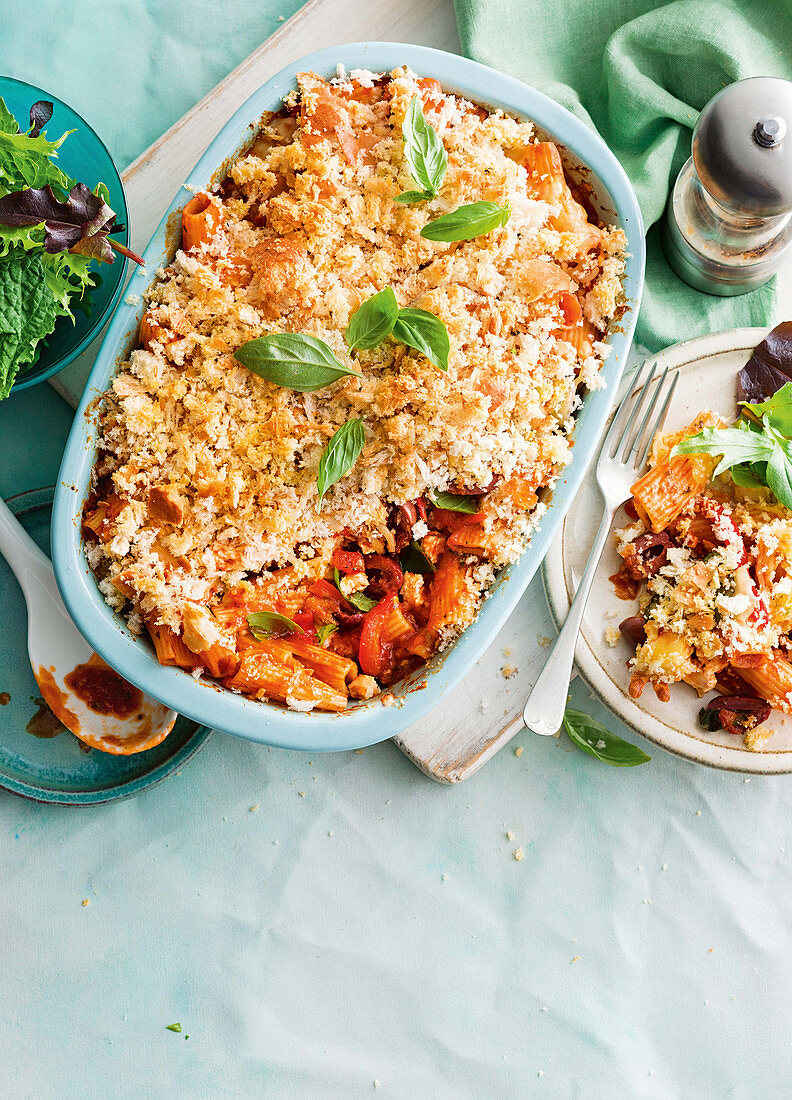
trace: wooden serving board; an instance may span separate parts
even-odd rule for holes
[[[129,206],[132,247],[142,252],[171,200],[203,150],[225,122],[253,91],[292,60],[335,42],[391,40],[426,45],[458,53],[459,45],[451,0],[326,0],[312,0],[149,148],[122,174]],[[521,709],[547,652],[544,647],[555,632],[538,575],[490,650],[434,712],[394,740],[400,749],[431,778],[447,784],[466,779],[522,729]],[[50,382],[73,405],[77,405],[100,341]]]

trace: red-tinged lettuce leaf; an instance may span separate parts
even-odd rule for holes
[[[52,101],[40,100],[33,104],[30,110],[30,123],[31,127],[30,134],[31,137],[38,137],[42,129],[50,120],[53,113],[54,105]]]
[[[792,381],[792,322],[783,322],[774,328],[754,350],[752,356],[738,375],[738,396],[741,401],[752,402],[760,402],[767,399],[788,382]]]
[[[44,247],[46,252],[55,253],[71,249],[77,246],[76,250],[112,263],[112,250],[105,237],[114,228],[115,214],[109,206],[82,183],[78,183],[71,189],[67,202],[60,202],[50,187],[32,188],[12,193],[0,198],[0,224],[15,228],[28,225],[45,224]]]

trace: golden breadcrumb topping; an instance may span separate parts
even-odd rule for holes
[[[107,600],[119,608],[130,601],[133,627],[146,619],[211,644],[223,634],[206,609],[219,592],[271,566],[289,566],[288,581],[327,576],[330,553],[341,531],[354,531],[374,552],[393,552],[390,507],[456,487],[488,487],[484,552],[467,578],[468,597],[445,627],[445,642],[471,621],[496,568],[517,558],[544,506],[517,504],[508,482],[518,474],[538,490],[551,484],[570,457],[570,434],[581,388],[594,386],[608,346],[601,341],[622,300],[624,234],[619,228],[598,228],[580,212],[577,222],[556,224],[565,206],[529,174],[524,158],[536,140],[531,122],[481,109],[402,68],[387,78],[360,72],[329,83],[304,72],[283,113],[265,118],[255,140],[213,192],[222,216],[210,238],[174,257],[147,294],[146,335],[113,382],[103,414],[93,499],[115,500],[112,522],[87,549]],[[303,333],[323,340],[342,363],[361,373],[303,394],[273,384],[240,365],[233,353],[249,340],[273,332]],[[351,316],[366,299],[390,285],[400,305],[428,311],[443,321],[451,340],[445,373],[418,352],[389,337],[373,350],[350,352],[343,335]],[[449,164],[438,195],[410,206],[395,199],[416,186],[403,151],[402,122],[415,94],[445,147]],[[470,241],[439,243],[419,236],[427,221],[479,200],[511,206],[507,224]],[[365,446],[353,468],[330,488],[319,509],[316,473],[323,449],[337,428],[355,416],[364,418]],[[579,301],[589,342],[572,340],[559,303],[565,294]],[[362,677],[352,692],[365,699],[377,686]]]

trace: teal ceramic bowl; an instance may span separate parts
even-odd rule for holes
[[[554,101],[521,82],[465,58],[429,48],[393,43],[355,43],[329,48],[295,62],[262,86],[233,116],[204,153],[167,212],[144,255],[149,273],[170,262],[176,245],[167,223],[189,200],[193,192],[208,187],[222,164],[245,147],[262,112],[278,109],[284,96],[294,89],[296,72],[307,70],[334,75],[339,62],[348,69],[391,70],[401,65],[438,79],[445,88],[535,121],[538,130],[560,142],[571,174],[585,183],[593,204],[604,222],[621,225],[627,235],[626,300],[624,312],[606,335],[612,349],[601,374],[606,387],[586,394],[575,421],[573,459],[557,482],[540,525],[518,563],[503,572],[473,623],[451,647],[393,689],[394,705],[386,708],[377,699],[355,705],[338,715],[297,712],[229,692],[208,681],[195,679],[179,669],[160,666],[149,644],[133,636],[122,619],[105,604],[84,554],[80,518],[95,460],[97,437],[96,399],[108,388],[120,364],[133,348],[151,275],[133,272],[128,302],[118,308],[101,348],[78,409],[63,458],[53,512],[53,563],[64,602],[83,636],[124,677],[179,712],[220,730],[273,746],[313,751],[349,750],[387,739],[421,719],[474,666],[500,630],[545,556],[583,478],[603,430],[629,350],[642,290],[644,266],[644,230],[636,197],[624,171],[601,138]]]
[[[69,106],[47,91],[16,79],[0,76],[0,94],[23,130],[29,125],[29,109],[34,102],[43,99],[53,102],[53,115],[45,128],[50,141],[69,130],[74,130],[58,150],[57,165],[70,177],[84,183],[92,190],[100,181],[108,187],[111,208],[116,212],[117,221],[125,226],[123,232],[114,234],[112,238],[127,247],[129,243],[128,212],[121,179],[108,150],[89,124]],[[18,376],[11,391],[26,389],[52,376],[81,354],[98,334],[118,301],[123,289],[127,262],[126,258],[116,253],[113,264],[93,264],[102,281],[91,291],[89,316],[76,309],[74,322],[68,317],[59,318],[53,331],[41,344],[38,361]]]

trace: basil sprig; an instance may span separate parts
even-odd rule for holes
[[[450,343],[448,332],[443,322],[429,311],[408,307],[400,310],[392,331],[393,338],[409,347],[419,351],[437,367],[443,371],[447,371]]]
[[[347,422],[338,428],[325,447],[320,459],[317,481],[320,508],[326,491],[352,468],[363,448],[365,441],[364,423],[360,417]]]
[[[337,588],[344,598],[361,612],[367,612],[373,609],[376,605],[377,601],[372,599],[361,592],[353,592],[348,595],[344,593],[341,587],[341,575],[338,569],[334,567],[334,580]]]
[[[397,201],[407,204],[417,203],[432,198],[439,190],[447,168],[447,154],[442,142],[434,129],[424,116],[419,95],[414,95],[406,112],[402,128],[404,154],[413,178],[422,190],[407,191],[397,197]]]
[[[449,213],[441,216],[427,223],[420,233],[423,238],[439,242],[453,242],[473,239],[506,225],[511,214],[510,204],[506,203],[502,206],[490,201],[480,201],[461,206]]]
[[[351,317],[345,333],[345,341],[351,350],[361,349],[366,350],[372,349],[391,333],[399,313],[399,307],[393,289],[389,286],[364,301]]]
[[[389,334],[397,341],[422,353],[439,369],[447,370],[450,342],[447,330],[443,322],[435,315],[427,311],[410,307],[399,309],[392,287],[388,287],[365,301],[352,316],[345,335],[345,340],[351,349],[370,349],[376,346]]]
[[[247,615],[247,623],[254,636],[259,640],[272,635],[281,635],[289,633],[302,633],[302,628],[290,618],[276,612],[268,611],[261,611]]]
[[[418,540],[412,539],[409,544],[402,552],[400,559],[400,565],[403,571],[419,574],[432,574],[436,572],[436,567],[425,554]]]
[[[570,739],[578,748],[606,764],[615,767],[630,767],[649,762],[651,758],[636,746],[609,732],[601,723],[581,712],[567,708],[563,721],[563,726]]]
[[[334,623],[327,623],[319,626],[316,631],[319,644],[322,645],[332,634],[338,630],[338,624]]]
[[[436,507],[452,511],[469,514],[475,514],[479,511],[480,503],[480,498],[477,496],[457,494],[453,494],[448,492],[436,492],[432,498],[432,502]]]
[[[792,383],[787,383],[767,400],[759,403],[743,403],[741,416],[732,427],[722,429],[709,427],[694,435],[684,438],[673,450],[673,454],[707,454],[721,457],[711,477],[729,470],[736,484],[744,486],[766,485],[785,508],[792,509],[792,440],[788,437],[792,431]]]
[[[345,376],[360,377],[359,373],[341,363],[325,342],[312,336],[296,333],[278,333],[256,338],[242,345],[234,354],[234,358],[254,373],[277,385],[300,392],[312,392],[323,388]]]

